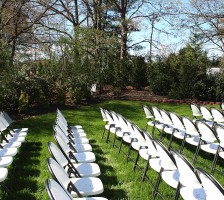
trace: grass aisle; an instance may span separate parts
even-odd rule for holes
[[[135,123],[141,128],[145,128],[146,122],[145,116],[143,112],[142,105],[155,105],[168,111],[173,111],[180,115],[185,115],[191,117],[191,111],[187,105],[167,104],[160,104],[135,101],[117,101],[113,100],[97,104],[80,107],[79,109],[67,110],[62,110],[62,112],[70,124],[81,124],[86,132],[97,158],[96,162],[100,165],[101,173],[100,177],[104,185],[104,193],[101,195],[109,199],[119,199],[144,200],[151,199],[152,188],[147,181],[141,182],[142,171],[139,170],[133,171],[133,161],[126,162],[125,154],[128,150],[127,144],[122,147],[122,152],[118,155],[118,147],[112,147],[113,134],[108,144],[101,137],[104,125],[99,108],[102,107],[106,109],[114,111],[121,114]],[[12,165],[9,169],[9,176],[5,182],[8,188],[13,192],[11,196],[6,196],[0,189],[0,198],[6,200],[45,200],[49,199],[45,187],[45,180],[51,177],[46,164],[46,160],[50,155],[47,148],[47,141],[54,141],[53,136],[53,126],[56,115],[56,110],[55,112],[43,115],[33,117],[27,120],[21,121],[17,123],[18,127],[29,127],[28,143],[23,143],[18,154],[15,157]],[[200,166],[208,172],[212,162],[213,156],[200,152],[199,161],[195,166]],[[173,199],[174,190],[162,182],[159,189],[166,199]],[[187,145],[184,152],[188,159],[193,156],[195,149]],[[150,169],[147,175],[151,177],[153,183],[155,183],[157,177],[157,173]],[[214,176],[224,186],[224,180],[223,175],[216,171]],[[173,148],[179,147],[181,141],[175,140],[172,144]],[[217,167],[220,169],[223,164],[223,160],[219,159]],[[131,158],[135,159],[137,153],[132,150]],[[144,167],[146,162],[140,160],[141,167]],[[162,142],[166,145],[169,140],[165,138]],[[119,140],[116,140],[116,144],[119,145]]]

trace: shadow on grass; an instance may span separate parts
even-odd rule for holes
[[[128,199],[128,197],[125,191],[121,189],[112,189],[112,188],[117,186],[119,183],[116,176],[114,175],[116,174],[114,168],[110,165],[106,164],[107,159],[105,155],[107,155],[107,153],[103,151],[99,145],[98,145],[96,140],[90,140],[90,143],[93,148],[93,151],[95,154],[97,162],[100,166],[101,172],[100,178],[102,181],[104,185],[104,196],[109,199]],[[108,171],[110,175],[105,174],[107,173]]]
[[[38,190],[37,181],[35,181],[35,178],[40,176],[40,170],[38,167],[40,162],[38,159],[39,155],[40,157],[40,152],[42,149],[42,144],[39,142],[30,142],[26,143],[23,143],[19,150],[19,152],[15,157],[12,164],[9,168],[9,174],[7,179],[4,184],[8,187],[11,192],[10,196],[4,193],[2,195],[2,199],[6,200],[10,200],[14,199],[19,200],[30,199],[35,199],[35,198],[32,194],[36,192]]]

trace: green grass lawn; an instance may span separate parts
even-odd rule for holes
[[[188,105],[152,103],[137,101],[120,101],[114,100],[112,101],[106,101],[102,103],[84,106],[76,109],[65,110],[61,110],[67,120],[71,124],[81,124],[86,132],[97,158],[96,162],[98,163],[101,169],[101,173],[100,177],[104,185],[104,193],[101,195],[109,199],[137,199],[141,200],[152,199],[152,188],[147,181],[141,182],[142,170],[138,169],[133,171],[133,160],[137,156],[136,152],[132,151],[131,156],[132,160],[126,162],[125,154],[128,150],[128,145],[123,145],[121,154],[118,154],[118,147],[112,147],[112,136],[107,144],[104,139],[101,139],[104,125],[99,108],[102,107],[109,110],[113,110],[129,119],[140,127],[144,129],[146,125],[146,121],[142,106],[144,104],[148,106],[155,105],[168,111],[175,112],[180,115],[185,115],[191,117],[191,111]],[[29,127],[29,133],[27,137],[29,143],[23,143],[18,154],[14,158],[13,164],[9,168],[9,175],[5,183],[10,190],[13,191],[11,196],[7,195],[0,190],[0,199],[9,200],[27,200],[40,199],[42,200],[49,199],[45,187],[45,180],[51,177],[46,164],[46,160],[50,155],[47,148],[48,141],[54,141],[53,136],[53,126],[56,116],[56,110],[55,112],[33,117],[16,123],[16,127]],[[208,171],[213,159],[212,156],[201,151],[197,162],[195,166],[199,166]],[[173,199],[174,190],[162,182],[159,189],[166,199]],[[186,145],[184,152],[187,158],[191,158],[195,152],[195,148],[188,145]],[[224,186],[224,178],[222,172],[215,171],[214,177]],[[158,174],[152,170],[148,170],[148,174],[154,184]],[[179,147],[181,141],[175,140],[172,144],[174,149]],[[222,170],[223,160],[219,159],[217,168]],[[143,168],[147,162],[140,160],[140,166]],[[166,146],[169,138],[164,138],[163,142]],[[119,145],[119,139],[115,142]]]

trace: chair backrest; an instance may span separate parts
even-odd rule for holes
[[[120,127],[120,122],[116,112],[112,111],[110,112],[112,117],[114,121],[114,123],[116,127]]]
[[[202,116],[202,113],[201,113],[199,105],[192,103],[190,105],[190,109],[191,107],[193,117],[198,117]]]
[[[200,168],[195,168],[197,169],[197,173],[201,181],[201,183],[205,191],[206,195],[206,199],[211,199],[220,200],[224,199],[224,190],[222,186],[220,184],[213,176],[208,174],[207,172]]]
[[[211,113],[210,109],[205,106],[202,106],[201,104],[200,109],[200,110],[202,114],[203,119],[209,120],[213,120],[213,117]]]
[[[50,153],[52,158],[53,158],[63,167],[64,167],[68,164],[68,160],[67,159],[60,149],[52,142],[48,142],[48,149]]]
[[[127,121],[122,115],[118,114],[117,117],[119,118],[120,126],[121,130],[124,131],[128,131]]]
[[[183,123],[181,118],[175,113],[174,112],[170,112],[170,116],[172,120],[173,124],[173,127],[178,129],[181,130],[185,130],[185,127]]]
[[[216,133],[216,134],[218,137],[220,142],[220,146],[223,147],[224,147],[224,126],[221,124],[215,124],[213,128]]]
[[[10,124],[6,118],[5,117],[2,111],[0,114],[0,120],[4,125],[5,127],[9,127],[10,125]]]
[[[159,140],[154,140],[156,144],[157,149],[161,160],[161,167],[165,170],[176,170],[177,168],[177,167],[175,163],[175,161],[172,154],[168,150]]]
[[[154,116],[152,110],[150,109],[145,105],[143,105],[143,109],[146,117],[148,119],[154,118]]]
[[[114,120],[111,114],[108,110],[105,110],[105,114],[109,124],[114,124]]]
[[[70,180],[67,174],[63,168],[52,158],[47,158],[47,165],[50,172],[54,180],[55,180],[60,183],[60,185],[64,187],[65,188],[67,188],[70,182]]]
[[[217,136],[215,131],[207,124],[203,121],[196,121],[196,125],[198,129],[202,140],[209,142],[212,142],[219,141],[219,138]]]
[[[154,116],[156,121],[158,121],[162,123],[163,123],[163,119],[159,109],[157,107],[153,106],[152,107],[153,114]]]
[[[176,151],[173,151],[171,152],[174,157],[180,175],[179,180],[181,184],[181,185],[185,186],[200,185],[200,181],[196,173],[195,174],[195,169],[191,163],[181,154]]]
[[[67,121],[62,113],[58,108],[56,112],[57,112],[57,119],[61,121],[65,124],[67,125],[68,124]]]
[[[173,123],[171,118],[169,114],[169,113],[162,109],[161,108],[160,112],[163,119],[163,123],[168,125],[172,125]]]
[[[106,116],[105,111],[104,109],[100,107],[101,116],[102,116],[104,122],[108,122],[108,120]]]
[[[223,113],[219,111],[219,110],[215,108],[211,108],[210,111],[211,109],[211,113],[214,119],[214,121],[219,123],[224,122],[224,117]]]
[[[70,193],[67,192],[69,191],[67,191],[60,185],[54,180],[52,179],[47,179],[45,185],[48,195],[50,198],[50,200],[73,200],[73,199]]]
[[[4,117],[10,125],[11,124],[14,122],[10,116],[9,116],[7,112],[3,111],[2,114],[3,112]]]
[[[221,110],[223,110],[224,112],[224,102],[221,102],[220,105]]]
[[[156,146],[155,142],[154,142],[153,138],[148,132],[144,131],[143,130],[143,134],[146,136],[144,136],[148,147],[148,151],[150,155],[155,156],[159,156]]]
[[[189,135],[193,136],[197,136],[199,137],[200,135],[198,130],[194,122],[189,118],[185,116],[182,116],[182,121],[184,125],[186,133]]]
[[[0,120],[0,131],[2,132],[6,130],[7,128],[7,126],[2,122],[4,121]]]
[[[137,137],[138,141],[143,141],[141,142],[145,141],[144,135],[142,131],[137,125],[133,124],[133,129],[135,136],[136,139]]]

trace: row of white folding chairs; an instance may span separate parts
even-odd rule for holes
[[[214,123],[219,123],[224,125],[224,114],[222,109],[221,111],[218,109],[213,107],[209,108],[207,106],[191,103],[190,106],[194,119],[201,119],[205,120],[208,124],[209,125],[212,127]]]
[[[56,146],[53,142],[48,142],[48,148],[52,158],[47,158],[47,164],[52,176],[55,180],[49,179],[46,182],[46,188],[51,199],[93,199],[106,200],[106,198],[100,197],[89,197],[89,196],[101,194],[103,191],[103,185],[101,181],[97,176],[101,175],[100,169],[98,164],[94,163],[96,159],[88,140],[84,131],[80,125],[72,126],[68,125],[67,121],[63,115],[60,110],[57,110],[56,122],[54,126],[54,137],[57,144]]]
[[[17,153],[21,145],[26,139],[28,128],[22,128],[16,129],[12,128],[13,121],[9,115],[4,111],[0,113],[0,135],[1,139],[0,144],[0,184],[7,193],[10,193],[10,191],[5,185],[3,182],[7,178],[8,174],[8,167],[12,164],[13,160],[13,158]]]
[[[102,139],[104,136],[106,131],[107,131],[106,142],[108,142],[111,134],[113,134],[114,135],[112,145],[113,143],[113,148],[116,144],[116,138],[120,138],[120,143],[118,146],[118,151],[120,154],[122,147],[123,143],[129,144],[129,148],[126,156],[127,160],[127,162],[130,157],[130,154],[132,149],[139,151],[140,146],[146,145],[146,137],[144,131],[142,130],[135,124],[121,115],[113,111],[105,110],[107,109],[100,108],[101,113],[103,120],[105,123],[104,130],[102,134]]]
[[[153,194],[154,198],[159,194],[158,190],[161,179],[163,179],[167,184],[176,189],[175,199],[178,199],[179,192],[184,199],[197,199],[196,197],[203,199],[209,199],[215,195],[218,199],[223,198],[223,189],[219,183],[202,169],[197,169],[197,174],[203,174],[203,176],[209,177],[210,182],[207,181],[207,177],[202,185],[202,178],[197,180],[198,185],[193,185],[197,181],[190,179],[186,179],[186,178],[190,170],[186,171],[186,167],[187,165],[182,167],[183,164],[179,160],[179,169],[177,166],[178,158],[184,159],[180,153],[176,152],[170,153],[168,149],[158,140],[154,140],[151,135],[147,132],[142,130],[144,136],[145,142],[139,147],[137,156],[134,165],[134,171],[138,165],[139,156],[147,161],[146,166],[143,173],[142,179],[143,181],[146,177],[154,188]],[[103,119],[106,123],[105,129],[108,128],[109,133],[109,127],[111,124],[115,135],[116,135],[116,130],[113,129],[123,130],[119,127],[118,128],[119,123],[115,123],[112,119],[108,120],[109,119],[106,113],[111,113],[111,117],[114,117],[111,112],[101,108],[101,112]],[[155,170],[159,174],[157,179],[156,184],[153,184],[149,177],[146,176],[149,167]],[[214,193],[211,197],[211,192],[208,190],[212,187],[214,188]],[[191,177],[198,177],[195,175],[195,171],[192,171]],[[133,141],[137,142],[136,135]],[[174,161],[173,154],[174,154],[176,158]],[[200,190],[196,193],[195,190]]]
[[[154,187],[153,194],[154,199],[158,194],[162,196],[162,195],[159,191],[159,187],[161,180],[176,190],[174,197],[174,199],[178,199],[180,194],[183,199],[189,200],[196,199],[220,199],[220,200],[224,198],[224,189],[217,180],[201,168],[194,168],[193,166],[183,155],[176,151],[170,151],[163,145],[161,141],[155,140],[151,138],[150,144],[147,149],[144,147],[139,150],[134,166],[134,170],[136,167],[140,156],[147,162],[142,178],[143,181],[146,177],[150,183]],[[153,184],[150,178],[146,174],[149,168],[152,169],[158,173],[157,181]]]
[[[197,159],[200,149],[206,152],[214,155],[214,158],[211,169],[212,175],[214,172],[218,157],[224,158],[224,151],[223,153],[224,145],[224,126],[219,123],[214,123],[212,127],[208,125],[208,123],[203,120],[198,120],[194,121],[185,116],[181,116],[181,117],[176,114],[172,112],[166,112],[165,110],[159,109],[156,107],[152,107],[151,116],[153,112],[155,120],[154,121],[150,120],[147,124],[153,126],[153,134],[155,129],[160,130],[161,137],[165,133],[171,135],[168,147],[170,150],[173,137],[180,139],[182,143],[179,150],[182,154],[184,148],[185,142],[196,147],[195,156],[194,154],[193,162],[196,163]],[[143,106],[146,115],[150,112],[150,108]]]

